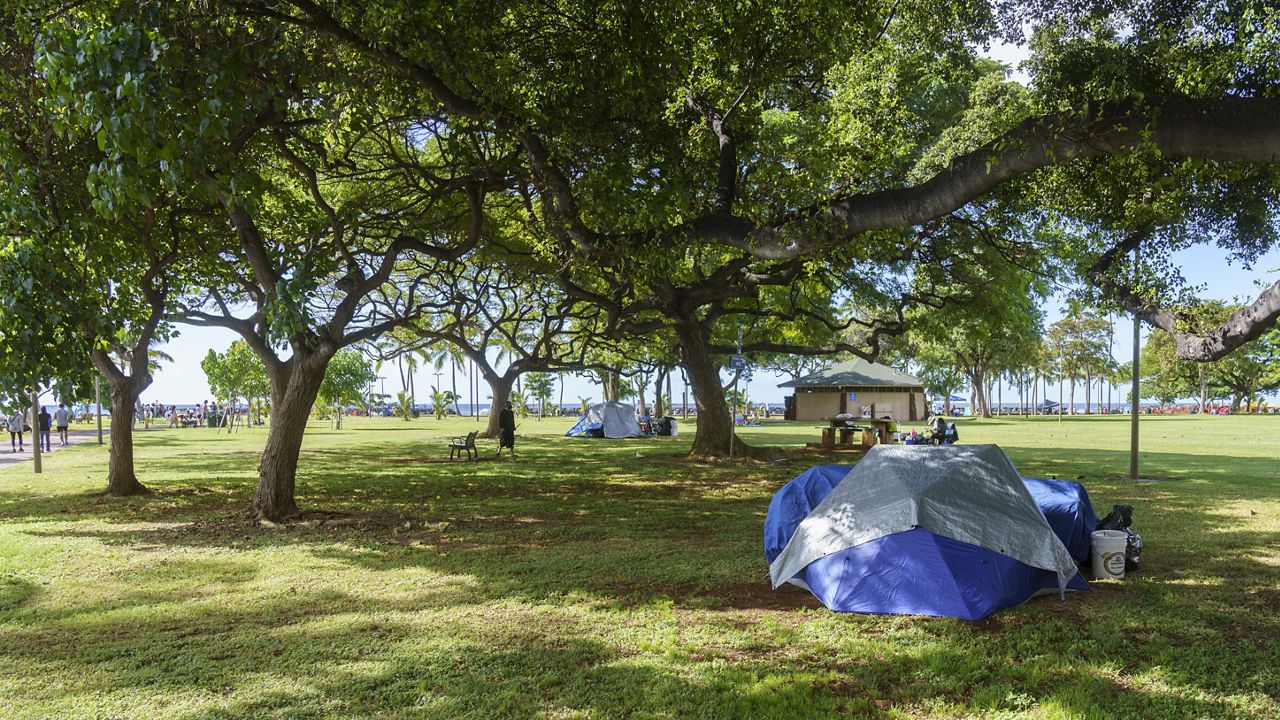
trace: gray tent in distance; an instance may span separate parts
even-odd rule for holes
[[[565,433],[567,437],[579,436],[613,438],[627,438],[644,437],[636,417],[634,406],[618,402],[606,402],[591,406],[571,429]]]

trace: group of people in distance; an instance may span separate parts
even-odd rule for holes
[[[206,419],[212,417],[220,418],[225,409],[220,407],[216,401],[211,403],[206,400],[201,405],[197,405],[189,410],[181,410],[175,405],[166,405],[162,403],[154,402],[139,406],[138,417],[156,421],[167,420],[169,428],[200,427],[206,425]]]
[[[929,431],[923,434],[913,429],[903,442],[909,445],[944,445],[953,444],[958,441],[958,432],[954,423],[949,423],[940,415],[934,417],[929,426]]]
[[[42,406],[34,424],[36,437],[34,438],[36,446],[41,446],[46,453],[51,451],[50,431],[56,427],[60,439],[59,447],[69,446],[69,427],[71,413],[64,404],[60,404],[55,412],[50,414],[47,407]],[[25,452],[24,433],[32,429],[29,411],[18,410],[6,420],[11,439],[11,453]]]

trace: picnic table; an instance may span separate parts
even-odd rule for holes
[[[894,421],[883,419],[854,417],[856,418],[829,418],[830,426],[823,429],[821,446],[825,448],[837,448],[868,447],[878,442],[884,444],[893,442],[890,426]],[[860,442],[853,442],[856,433]],[[835,442],[838,434],[839,442]]]

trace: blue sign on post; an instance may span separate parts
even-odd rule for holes
[[[740,355],[732,355],[730,362],[730,369],[737,371],[744,370],[747,368],[747,357]]]

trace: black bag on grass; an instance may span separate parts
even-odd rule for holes
[[[1113,506],[1113,510],[1097,524],[1097,530],[1116,530],[1125,531],[1127,535],[1126,558],[1126,570],[1136,570],[1139,566],[1143,543],[1141,536],[1132,529],[1132,506],[1118,504]]]

